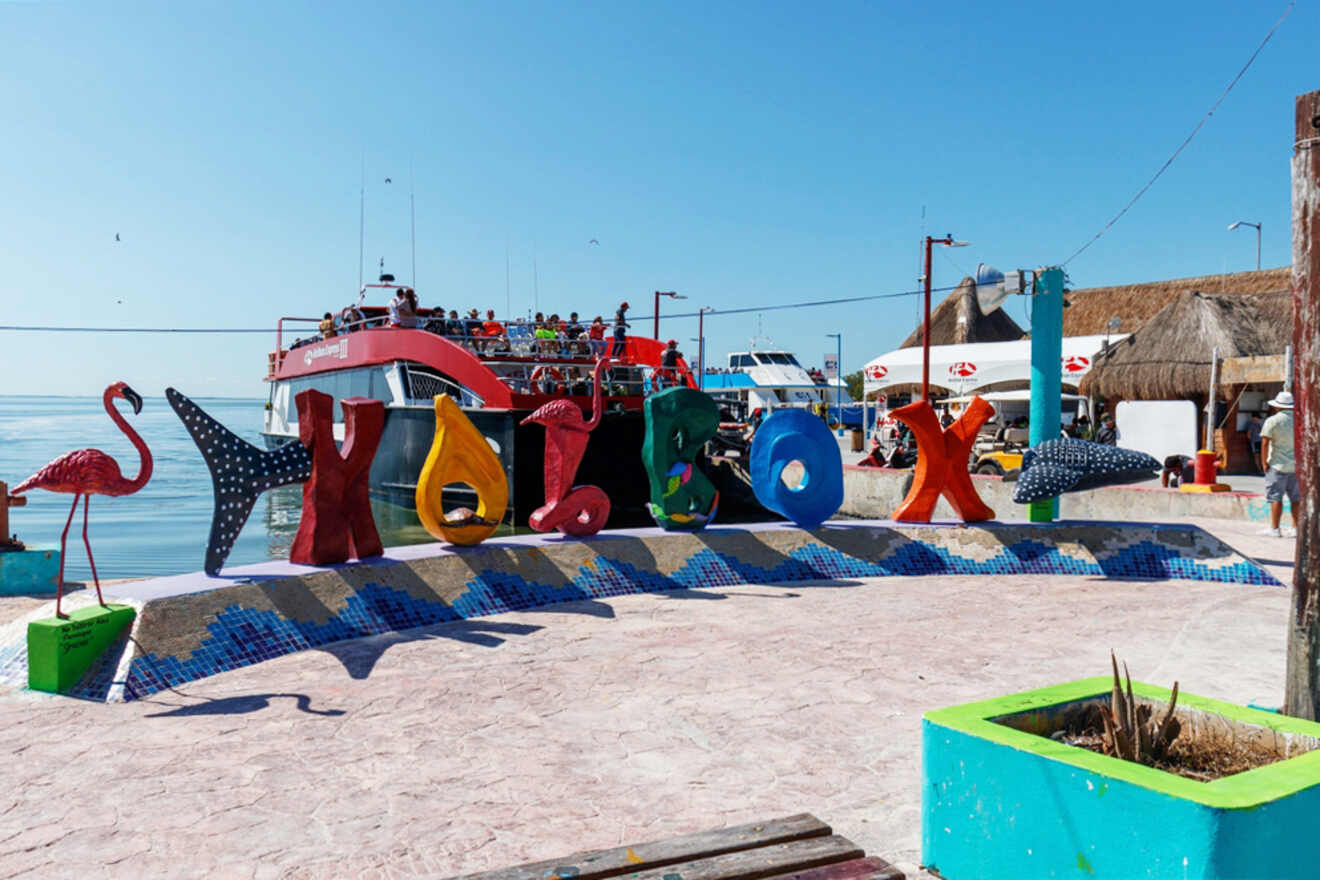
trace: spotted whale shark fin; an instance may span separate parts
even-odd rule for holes
[[[1036,461],[1031,463],[1031,467],[1024,467],[1019,474],[1013,497],[1014,503],[1025,504],[1034,501],[1051,499],[1074,488],[1083,476],[1079,471],[1064,466]]]
[[[214,509],[204,566],[206,573],[213,576],[218,574],[260,494],[268,489],[308,480],[311,475],[311,456],[299,442],[291,442],[272,450],[263,450],[241,438],[203,410],[187,397],[173,388],[166,388],[167,399],[200,451],[211,474],[214,494]]]

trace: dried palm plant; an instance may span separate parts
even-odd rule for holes
[[[1174,682],[1167,712],[1158,724],[1151,722],[1153,711],[1149,704],[1138,705],[1134,697],[1126,662],[1122,666],[1126,679],[1126,690],[1120,680],[1116,658],[1111,650],[1111,659],[1114,680],[1110,706],[1101,706],[1100,711],[1104,727],[1102,742],[1104,754],[1150,766],[1166,758],[1170,746],[1182,730],[1180,723],[1174,716],[1178,693],[1178,683]]]

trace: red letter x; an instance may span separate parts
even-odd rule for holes
[[[993,413],[992,406],[978,396],[974,398],[959,419],[947,429],[942,429],[934,410],[927,400],[917,401],[893,411],[891,415],[911,427],[918,444],[918,459],[911,488],[904,500],[892,516],[894,521],[915,522],[929,522],[940,495],[944,496],[965,522],[985,521],[994,518],[994,511],[979,498],[968,472],[968,461],[971,447],[979,429]]]
[[[368,473],[384,427],[384,407],[381,401],[354,397],[343,400],[345,435],[342,452],[336,449],[333,434],[333,397],[308,388],[295,396],[299,417],[299,440],[312,454],[312,477],[303,485],[303,508],[298,530],[290,551],[290,561],[301,564],[324,565],[381,555],[383,551],[369,503]]]

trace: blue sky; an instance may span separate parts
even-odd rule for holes
[[[915,289],[923,231],[972,241],[972,247],[936,252],[934,285],[951,286],[983,260],[1004,268],[1057,264],[1086,242],[1166,160],[1241,67],[1287,3],[1114,2],[1104,4],[448,3],[105,4],[0,2],[0,160],[4,325],[272,327],[269,337],[0,333],[0,369],[13,393],[94,394],[118,378],[153,396],[172,383],[192,395],[264,396],[263,369],[280,315],[319,315],[356,297],[360,171],[365,154],[367,276],[380,258],[403,280],[409,276],[409,164],[415,177],[418,291],[423,305],[505,309],[507,243],[513,312],[532,308],[534,262],[541,309],[608,315],[622,298],[649,315],[652,290],[678,290],[689,298],[664,309],[738,308]],[[1253,269],[1255,230],[1226,231],[1232,220],[1262,221],[1264,267],[1290,262],[1290,161],[1294,96],[1320,86],[1312,59],[1320,14],[1299,4],[1197,139],[1122,221],[1067,268],[1076,287]],[[919,300],[909,299],[706,319],[709,363],[759,332],[817,365],[841,329],[846,370],[897,345],[918,320]],[[696,318],[664,321],[661,330],[695,356]]]

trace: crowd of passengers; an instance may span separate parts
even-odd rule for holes
[[[626,301],[621,303],[612,323],[608,325],[599,314],[585,325],[574,311],[564,320],[557,314],[546,315],[538,311],[531,321],[520,317],[506,322],[498,320],[493,309],[487,309],[484,320],[476,308],[469,309],[466,317],[461,317],[456,309],[447,311],[442,307],[421,309],[414,289],[401,287],[389,304],[386,316],[368,318],[358,307],[350,306],[337,316],[327,311],[319,324],[319,339],[328,339],[343,334],[380,327],[420,329],[442,336],[479,354],[536,354],[546,357],[583,357],[598,358],[608,353],[614,360],[622,359],[625,353],[628,324],[626,314],[630,306]],[[666,354],[671,360],[677,355],[676,342],[671,341]],[[313,339],[299,339],[291,345],[295,348],[317,341]]]

